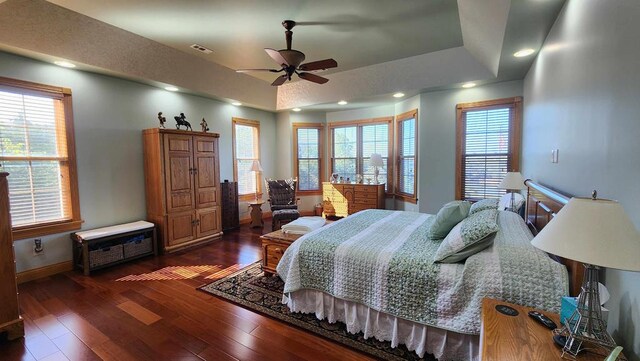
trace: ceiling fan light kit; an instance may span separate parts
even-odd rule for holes
[[[320,84],[327,83],[329,79],[310,73],[337,67],[337,62],[332,58],[301,64],[305,59],[305,54],[300,51],[291,48],[293,32],[291,30],[297,23],[292,20],[286,20],[281,23],[286,30],[285,33],[287,49],[276,50],[271,48],[264,48],[265,52],[282,68],[278,69],[238,69],[237,72],[266,71],[276,73],[285,72],[273,81],[272,86],[280,86],[292,78],[293,74],[297,74],[301,79]]]

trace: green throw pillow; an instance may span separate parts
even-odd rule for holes
[[[435,255],[435,261],[445,263],[453,263],[461,261],[474,254],[490,246],[499,228],[497,224],[497,209],[488,209],[472,214],[453,228],[442,242]]]
[[[468,216],[471,205],[468,201],[453,201],[444,205],[437,213],[429,231],[429,237],[432,239],[441,239],[447,236],[447,235],[454,226],[463,220]]]
[[[469,215],[473,214],[480,211],[488,209],[497,209],[499,200],[497,199],[483,199],[472,204],[470,210]]]

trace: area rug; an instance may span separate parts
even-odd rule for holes
[[[425,359],[420,359],[416,353],[408,350],[403,344],[396,348],[392,348],[390,342],[379,341],[372,337],[365,340],[363,333],[353,334],[347,332],[344,323],[338,322],[332,324],[325,320],[318,320],[314,314],[291,313],[285,304],[281,303],[284,282],[277,276],[265,277],[258,262],[224,278],[199,288],[200,290],[231,301],[251,310],[270,316],[277,319],[370,355],[376,358],[386,360],[425,360],[436,361],[431,355],[425,355]]]

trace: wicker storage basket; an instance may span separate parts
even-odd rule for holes
[[[143,254],[148,254],[153,252],[152,238],[146,238],[142,239],[137,239],[131,240],[123,244],[124,254],[124,258],[129,258],[137,256]]]
[[[119,261],[124,259],[123,250],[123,246],[120,244],[117,245],[105,246],[89,251],[89,264],[91,268],[97,267],[103,265]]]

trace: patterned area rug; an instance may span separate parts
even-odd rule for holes
[[[314,314],[291,313],[286,305],[281,303],[284,282],[277,276],[265,277],[258,262],[224,278],[204,286],[198,289],[226,299],[252,310],[272,317],[363,352],[377,358],[385,360],[436,360],[428,354],[424,359],[420,359],[414,351],[408,351],[404,344],[392,349],[390,342],[379,341],[374,338],[365,339],[363,333],[353,334],[347,332],[344,324],[340,322],[332,324],[325,320],[318,320]]]

